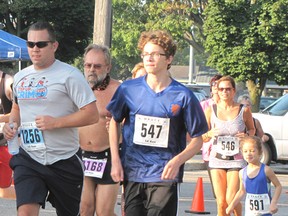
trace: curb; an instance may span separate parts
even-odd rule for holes
[[[206,166],[204,162],[202,161],[187,161],[184,166],[184,171],[188,171],[201,170],[206,170]]]
[[[196,155],[190,159],[191,160],[186,161],[184,168],[184,171],[188,171],[201,170],[207,170],[206,165],[203,160],[201,154],[198,154]]]

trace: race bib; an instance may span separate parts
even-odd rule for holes
[[[100,178],[100,180],[103,176],[104,171],[106,166],[107,160],[108,159],[97,159],[85,158],[84,156],[83,160],[85,171],[84,173],[85,175],[86,176]]]
[[[140,145],[167,148],[168,146],[168,139],[169,135],[170,119],[168,118],[163,118],[147,116],[136,114],[135,119],[135,128],[133,140],[134,143]]]
[[[239,140],[237,137],[229,136],[218,136],[217,139],[217,147],[216,152],[226,156],[231,156],[235,155],[239,153]]]
[[[245,204],[245,215],[249,215],[253,216],[256,215],[260,215],[269,213],[270,201],[268,194],[253,194],[247,193]]]
[[[36,127],[36,123],[34,122],[23,122],[21,125],[20,134],[22,143],[24,148],[28,151],[32,151],[44,149],[46,148],[44,141],[43,135],[41,131]]]
[[[1,122],[0,125],[0,133],[3,133],[3,128],[5,124],[5,122]]]

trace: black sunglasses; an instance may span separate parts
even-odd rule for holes
[[[35,42],[27,41],[26,43],[29,48],[34,48],[35,44],[38,48],[43,48],[47,46],[49,42],[53,42],[51,41],[41,41]]]

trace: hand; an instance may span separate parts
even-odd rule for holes
[[[114,182],[119,182],[124,181],[124,174],[122,165],[120,160],[115,161],[117,162],[112,162],[111,171],[111,173],[110,174]]]
[[[269,140],[269,136],[268,136],[265,134],[264,134],[261,139],[262,139],[262,142],[267,142]]]
[[[248,136],[248,134],[244,132],[239,132],[234,136],[241,138]]]
[[[211,138],[219,135],[219,128],[214,128],[216,127],[212,128],[209,132],[208,130],[208,136]]]
[[[230,206],[229,205],[226,209],[226,214],[229,215],[232,213],[233,213],[233,208],[232,210]]]
[[[112,117],[107,115],[105,116],[106,122],[106,128],[109,133],[109,131],[110,121]]]
[[[270,207],[270,213],[273,214],[277,213],[278,211],[278,209],[277,204],[275,204],[271,202]]]
[[[3,126],[3,131],[4,137],[7,141],[8,140],[12,139],[15,135],[15,132],[16,134],[18,130],[18,126],[16,122],[12,123],[5,123],[4,128]],[[13,127],[11,128],[10,124],[13,124]]]
[[[178,174],[180,166],[182,165],[180,164],[176,161],[175,157],[173,158],[168,162],[164,168],[163,172],[161,176],[161,179],[164,180],[171,180],[175,179]]]
[[[50,130],[55,128],[55,122],[56,122],[55,118],[54,118],[50,116],[36,116],[35,122],[38,129],[43,131],[44,130]]]

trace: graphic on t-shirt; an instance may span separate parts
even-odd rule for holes
[[[48,81],[47,81],[45,77],[40,77],[42,78],[37,79],[33,77],[29,78],[26,77],[22,79],[20,83],[17,87],[17,96],[18,100],[29,100],[46,99],[47,97],[47,88],[46,86]]]
[[[173,103],[173,104],[170,105],[170,109],[172,116],[176,116],[180,111],[181,106],[178,104]]]

